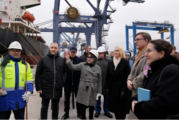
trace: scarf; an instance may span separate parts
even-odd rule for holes
[[[148,77],[148,71],[151,70],[151,66],[150,65],[146,65],[148,66],[145,66],[143,72],[146,77]]]
[[[135,58],[135,63],[134,61],[133,67],[135,67],[138,62],[145,52],[147,48],[147,45],[145,48],[138,52]]]
[[[11,60],[13,60],[15,62],[19,62],[21,59],[21,57],[17,58],[14,58],[14,57],[10,55]]]
[[[117,60],[114,56],[113,58],[113,62],[115,67],[115,71],[121,59],[120,56]]]

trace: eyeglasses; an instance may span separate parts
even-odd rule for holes
[[[106,54],[103,52],[97,52],[100,54]]]
[[[93,58],[93,56],[89,56],[86,58]]]
[[[152,51],[158,51],[155,49],[148,49],[144,52],[147,53],[148,53]]]
[[[21,50],[17,49],[11,49],[12,52],[21,52]]]
[[[141,39],[135,39],[135,42],[138,42],[140,40],[144,40],[144,38],[139,38]]]

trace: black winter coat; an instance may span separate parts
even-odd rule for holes
[[[98,59],[97,64],[98,65],[99,65],[101,69],[102,81],[102,94],[105,95],[106,95],[105,84],[106,80],[104,79],[106,79],[106,75],[108,66],[108,62],[110,62],[105,58],[103,59]]]
[[[66,77],[65,84],[68,85],[72,85],[72,84],[76,87],[78,87],[80,79],[81,73],[80,71],[75,71],[68,68],[66,64],[67,73],[65,74],[67,74]],[[80,58],[76,56],[73,58],[70,57],[71,60],[73,64],[78,64],[84,61]],[[65,60],[66,62],[66,59]]]
[[[177,60],[171,56],[169,57],[163,58],[153,62],[152,64],[151,62],[151,70],[148,71],[148,77],[149,78],[145,77],[143,83],[143,88],[151,90],[151,100],[147,101],[143,101],[136,104],[134,108],[135,115],[140,119],[165,119],[167,115],[179,114],[179,66],[175,64],[177,64]],[[133,97],[132,96],[131,103],[133,100],[137,100],[137,95]],[[160,82],[159,80],[160,77]],[[161,73],[162,71],[162,75]]]
[[[84,52],[84,53],[81,57],[80,55],[81,60],[82,58],[85,63],[87,59],[87,54],[89,53]]]
[[[64,83],[63,76],[65,72],[65,60],[57,54],[56,56],[53,55],[49,52],[47,56],[42,57],[39,61],[37,66],[35,78],[36,91],[42,90],[42,94],[39,95],[43,98],[50,99],[57,99],[61,97],[62,95],[62,88]]]
[[[115,68],[113,61],[113,60],[108,63],[108,69],[106,75],[106,89],[109,89],[109,95],[108,106],[108,110],[114,113],[129,113],[129,108],[130,92],[127,87],[127,78],[130,73],[130,68],[128,60],[124,59],[121,59],[121,60],[116,69],[117,70],[114,70]],[[122,97],[121,94],[123,91],[124,95]]]

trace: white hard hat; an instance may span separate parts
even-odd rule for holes
[[[98,57],[98,51],[96,50],[91,50],[89,53],[93,54],[97,59]]]
[[[101,46],[102,47],[100,47],[96,50],[101,53],[104,52],[106,52],[105,48]]]
[[[21,45],[18,41],[16,41],[12,42],[9,46],[8,49],[18,49],[22,50],[22,46]]]

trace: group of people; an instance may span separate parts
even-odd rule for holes
[[[68,52],[64,52],[64,58],[59,56],[59,51],[60,49],[58,43],[53,42],[50,46],[50,50],[48,54],[40,59],[36,68],[35,85],[36,90],[42,99],[41,115],[41,119],[47,119],[48,108],[50,100],[52,104],[51,108],[52,110],[52,119],[58,119],[60,97],[62,97],[63,89],[64,86],[64,94],[65,98],[64,105],[64,114],[61,119],[64,120],[69,118],[70,104],[70,98],[72,94],[72,106],[76,103],[77,115],[80,119],[86,119],[86,109],[89,108],[89,119],[94,119],[94,117],[98,118],[101,112],[101,100],[103,95],[104,100],[103,105],[104,115],[110,118],[114,117],[110,112],[114,113],[116,119],[125,119],[127,114],[129,113],[129,119],[175,119],[179,118],[179,94],[178,90],[179,82],[179,55],[176,51],[176,47],[171,45],[169,42],[160,39],[156,40],[152,40],[151,36],[145,32],[140,32],[135,35],[135,42],[138,52],[133,60],[131,58],[131,54],[129,51],[125,51],[121,46],[116,46],[113,52],[110,53],[110,57],[106,55],[106,51],[104,47],[100,47],[96,50],[91,50],[91,46],[86,46],[84,54],[80,57],[76,56],[77,51],[77,47],[71,47]],[[9,51],[7,55],[1,57],[0,61],[1,65],[0,74],[0,119],[9,119],[12,109],[16,119],[24,119],[25,103],[28,102],[29,97],[33,92],[33,75],[30,66],[21,56],[22,46],[16,41],[9,44]],[[142,101],[138,102],[138,93],[137,89],[141,87],[151,91],[151,98],[146,101]]]

